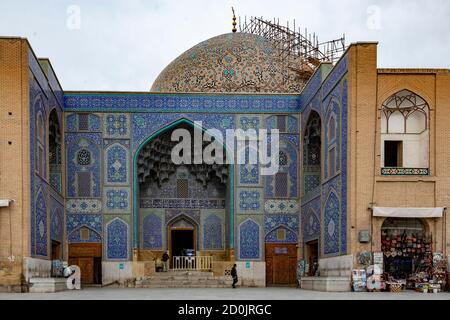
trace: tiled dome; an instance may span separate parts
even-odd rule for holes
[[[220,92],[261,93],[299,93],[305,82],[300,78],[296,72],[286,67],[280,60],[277,53],[271,43],[266,39],[257,35],[245,33],[230,33],[214,37],[199,44],[186,51],[168,65],[159,75],[153,84],[151,90],[153,92],[201,92],[216,93]]]

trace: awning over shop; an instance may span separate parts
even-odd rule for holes
[[[396,207],[373,207],[373,216],[380,217],[418,218],[435,218],[442,217],[445,207],[421,208],[408,208],[404,207],[400,208]]]

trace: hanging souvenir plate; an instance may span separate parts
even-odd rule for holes
[[[398,254],[397,253],[395,250],[394,252],[392,252],[391,256],[394,257]]]

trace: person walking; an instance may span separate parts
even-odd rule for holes
[[[162,257],[163,265],[163,271],[166,272],[168,271],[169,267],[169,260],[170,258],[167,250],[163,255]]]
[[[236,267],[238,266],[235,264],[234,264],[231,270],[231,275],[233,279],[232,288],[236,288],[236,286],[235,286],[238,281],[237,271]]]

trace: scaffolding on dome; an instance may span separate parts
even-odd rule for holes
[[[289,21],[285,27],[279,23],[279,19],[271,21],[263,19],[263,17],[251,17],[247,22],[247,16],[242,23],[239,16],[239,31],[241,32],[259,35],[271,41],[278,52],[282,61],[286,63],[287,67],[297,72],[301,78],[308,80],[319,65],[324,62],[335,63],[337,62],[346,49],[345,42],[345,33],[341,38],[321,43],[317,35],[309,33],[306,28],[303,34],[299,26],[296,32],[295,19],[293,25],[293,29],[289,29]]]

